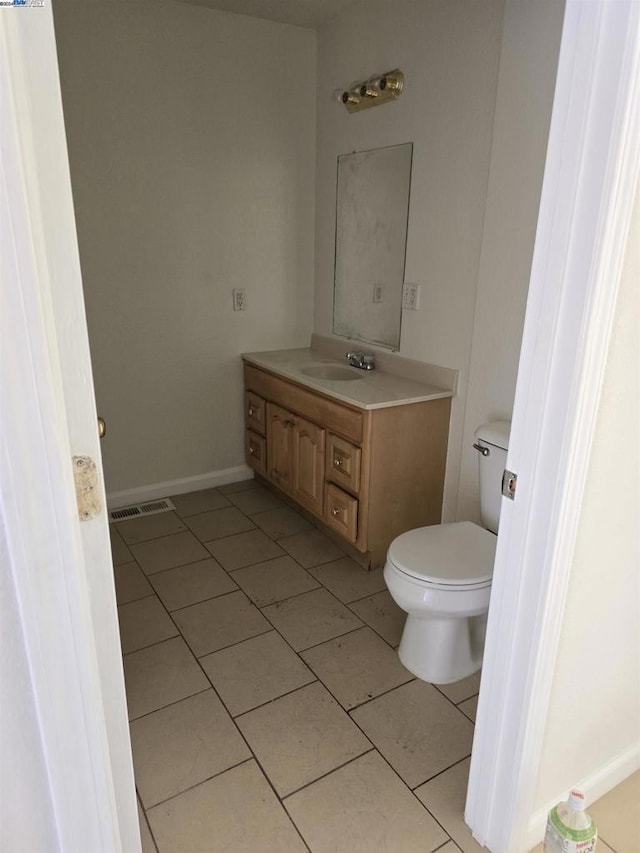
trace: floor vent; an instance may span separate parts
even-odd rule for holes
[[[170,499],[159,500],[117,509],[110,512],[109,517],[110,522],[121,521],[146,515],[157,514],[170,511],[175,510],[175,507]]]

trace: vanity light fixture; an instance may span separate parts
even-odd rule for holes
[[[348,89],[343,91],[339,98],[349,112],[354,112],[397,99],[402,92],[404,84],[404,75],[400,70],[396,69],[363,81],[356,82]]]

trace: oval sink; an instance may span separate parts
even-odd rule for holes
[[[306,367],[300,370],[303,374],[312,378],[335,381],[352,381],[361,379],[361,376],[354,370],[335,365],[326,364],[328,365],[318,365]]]

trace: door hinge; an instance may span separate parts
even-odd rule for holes
[[[98,470],[95,462],[90,456],[73,456],[72,460],[78,513],[80,521],[85,521],[97,517],[101,511],[101,495],[99,487]]]
[[[518,475],[505,469],[503,473],[502,484],[502,495],[510,500],[514,500],[516,491]]]

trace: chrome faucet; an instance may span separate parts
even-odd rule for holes
[[[374,353],[361,352],[357,352],[348,352],[345,357],[350,365],[365,370],[373,370],[375,367],[375,358]]]

